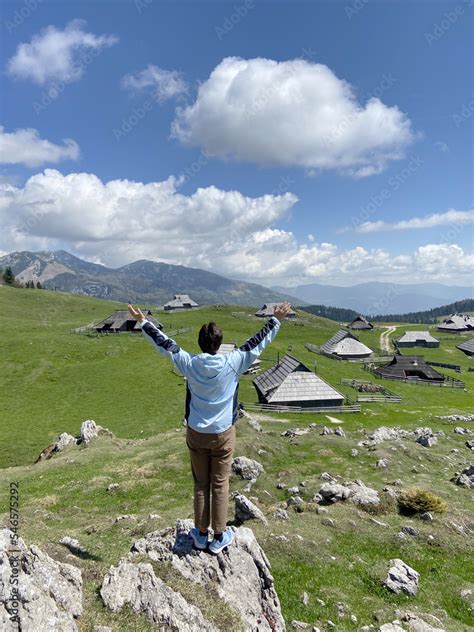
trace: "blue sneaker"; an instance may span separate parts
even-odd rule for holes
[[[213,554],[217,554],[230,545],[234,539],[234,534],[232,530],[228,528],[223,532],[222,537],[220,541],[215,538],[212,541],[209,546],[209,549]]]
[[[190,531],[190,535],[193,541],[195,548],[201,550],[205,550],[208,545],[208,534],[204,535],[201,534],[198,528],[192,528]]]

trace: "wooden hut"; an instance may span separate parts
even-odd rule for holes
[[[262,318],[267,318],[274,315],[275,309],[280,303],[265,303],[260,310],[255,313],[255,316]],[[296,318],[296,312],[291,309],[285,318]]]
[[[373,329],[373,325],[369,322],[368,322],[366,318],[361,315],[358,315],[352,322],[347,325],[348,328],[356,330],[369,330]]]
[[[438,330],[443,332],[454,333],[466,332],[470,330],[474,330],[474,318],[471,316],[459,314],[453,314],[447,318],[438,326]]]
[[[397,346],[401,348],[425,347],[436,348],[440,346],[439,340],[432,336],[429,331],[406,331],[404,335],[397,340]]]
[[[93,327],[98,333],[138,332],[142,329],[139,324],[130,314],[127,310],[115,310],[109,317],[99,322]],[[160,329],[163,329],[163,325],[158,321],[152,317],[152,312],[148,309],[143,312],[147,319]]]
[[[343,359],[350,359],[367,358],[373,353],[371,349],[361,342],[358,339],[355,335],[345,330],[341,329],[321,347],[321,352],[326,355],[336,356]]]
[[[173,299],[168,302],[164,305],[164,311],[170,311],[184,309],[191,309],[199,306],[196,302],[190,298],[188,294],[176,294]]]
[[[345,397],[324,381],[301,362],[289,355],[285,355],[278,363],[253,380],[254,385],[260,403],[283,406],[306,407],[325,407],[342,406]]]
[[[470,357],[474,357],[474,338],[471,338],[460,344],[456,347]]]
[[[395,355],[393,359],[388,363],[374,369],[374,373],[380,377],[389,379],[412,380],[426,380],[436,382],[441,382],[445,380],[445,376],[437,372],[434,368],[427,364],[424,358],[420,356],[406,355],[408,356]]]

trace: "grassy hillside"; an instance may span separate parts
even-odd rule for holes
[[[443,617],[446,630],[466,632],[474,625],[473,612],[459,594],[461,589],[474,588],[472,540],[467,535],[473,527],[472,491],[457,487],[448,479],[468,463],[471,454],[464,445],[466,437],[452,433],[453,425],[434,418],[438,414],[473,412],[474,374],[466,371],[474,362],[454,348],[461,338],[455,335],[425,354],[435,360],[462,364],[463,372],[444,371],[465,381],[466,390],[460,390],[383,382],[402,397],[402,404],[366,404],[359,414],[334,415],[341,420],[347,437],[322,436],[315,431],[291,441],[279,435],[285,429],[317,422],[330,423],[325,415],[273,415],[260,419],[265,432],[258,434],[243,419],[239,421],[237,455],[242,454],[263,462],[265,473],[251,491],[271,520],[268,529],[256,523],[250,524],[271,561],[285,618],[313,622],[337,621],[337,630],[356,630],[362,625],[393,620],[398,606]],[[6,507],[9,481],[20,480],[22,526],[21,534],[27,542],[37,542],[54,557],[80,566],[85,578],[85,610],[80,629],[89,632],[95,623],[111,624],[115,630],[152,630],[148,622],[127,611],[114,616],[104,609],[96,591],[107,568],[118,561],[138,536],[173,523],[177,517],[192,516],[192,484],[181,422],[184,404],[184,382],[140,334],[93,337],[71,333],[71,329],[106,316],[118,304],[69,294],[0,287],[1,404],[0,439],[0,507]],[[431,523],[400,516],[392,506],[375,518],[388,526],[374,523],[370,514],[341,503],[328,508],[335,526],[325,526],[316,512],[292,513],[288,524],[273,520],[270,509],[289,495],[275,486],[278,479],[290,486],[305,480],[304,497],[309,501],[322,483],[318,475],[325,471],[347,478],[358,478],[379,490],[396,479],[434,491],[448,501],[449,511]],[[330,383],[355,399],[356,391],[339,383],[342,377],[374,379],[357,364],[339,362],[308,352],[304,343],[322,344],[339,329],[339,324],[304,313],[304,324],[285,322],[274,343],[262,356],[265,368],[288,349]],[[187,313],[159,315],[166,329],[190,325],[192,331],[177,338],[184,348],[198,352],[196,338],[199,325],[211,319],[222,325],[226,341],[242,342],[263,324],[241,307],[224,306]],[[362,437],[361,430],[383,425],[443,429],[447,435],[429,450],[407,439],[403,444],[382,444],[372,451],[360,447],[357,458],[350,454]],[[65,430],[76,435],[83,420],[90,418],[113,431],[115,439],[99,438],[87,448],[72,447],[47,462],[31,465],[41,450]],[[396,597],[380,587],[390,558],[400,557],[422,574],[417,598]],[[65,534],[76,537],[91,555],[83,558],[75,557],[57,542]],[[240,398],[248,404],[257,401],[250,377],[242,378]],[[381,331],[361,332],[360,339],[377,351]],[[359,622],[337,618],[337,603],[342,601]],[[419,536],[402,539],[397,535],[402,525],[414,525],[419,531]],[[117,514],[135,514],[136,520],[113,524]],[[388,458],[388,468],[374,468],[379,458]],[[114,494],[105,490],[111,481],[121,486]],[[311,597],[306,607],[299,600],[303,590]],[[232,479],[233,489],[243,489],[243,481]],[[397,337],[408,327],[403,323],[392,335]],[[149,513],[158,513],[160,518],[148,519]]]

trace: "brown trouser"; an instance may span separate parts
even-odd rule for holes
[[[186,442],[190,452],[192,473],[194,481],[194,502],[195,526],[204,532],[208,529],[210,521],[210,497],[212,491],[212,528],[215,533],[221,533],[226,529],[229,495],[229,481],[236,436],[235,425],[232,425],[229,429],[221,433],[216,434],[200,433],[187,426]]]

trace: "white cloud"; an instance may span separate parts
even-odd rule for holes
[[[185,144],[200,145],[207,155],[223,158],[231,158],[266,165],[302,166],[311,173],[325,169],[334,169],[359,178],[381,172],[390,161],[403,158],[405,149],[414,139],[410,121],[396,106],[388,107],[377,98],[371,98],[364,104],[359,104],[350,85],[336,76],[327,66],[300,59],[282,62],[261,58],[247,60],[230,56],[223,60],[212,72],[208,79],[200,85],[196,101],[188,107],[178,108],[171,134]]]
[[[300,244],[292,232],[276,226],[287,219],[298,199],[291,193],[250,198],[237,191],[224,191],[212,186],[197,189],[191,196],[179,192],[180,180],[173,177],[161,182],[142,183],[125,180],[102,181],[93,174],[75,173],[64,175],[52,168],[30,177],[23,187],[0,185],[0,250],[8,251],[25,249],[42,250],[64,247],[83,257],[114,267],[139,259],[146,259],[203,268],[228,277],[266,284],[290,285],[315,281],[348,284],[368,280],[424,282],[433,278],[456,284],[470,282],[474,265],[474,255],[455,244],[428,244],[408,254],[391,253],[384,249],[366,249],[359,246],[345,251],[330,242]]]
[[[7,71],[11,76],[21,79],[28,79],[40,85],[53,81],[73,82],[81,78],[85,67],[90,61],[90,56],[98,53],[104,48],[109,47],[117,42],[118,38],[112,35],[102,35],[98,36],[84,30],[85,22],[81,20],[72,20],[62,31],[51,25],[42,30],[38,35],[33,36],[30,43],[22,43],[18,45],[16,52],[7,62]]]
[[[155,98],[160,102],[164,102],[187,92],[188,87],[180,72],[174,70],[172,71],[166,70],[150,64],[147,68],[134,74],[128,74],[123,77],[122,82],[122,87],[129,90],[140,91],[144,89],[151,88]]]
[[[71,139],[63,139],[63,145],[58,145],[44,139],[40,138],[38,131],[32,128],[18,129],[13,132],[9,133],[5,131],[4,127],[0,126],[0,164],[21,164],[31,167],[35,167],[48,163],[56,163],[62,160],[78,160],[80,152],[78,144]]]
[[[392,231],[416,229],[424,229],[442,226],[452,225],[452,226],[469,224],[474,223],[474,210],[464,211],[458,211],[451,209],[443,213],[437,213],[419,218],[418,217],[393,223],[388,223],[383,221],[365,222],[359,225],[355,230],[359,233],[371,233],[385,231]]]

